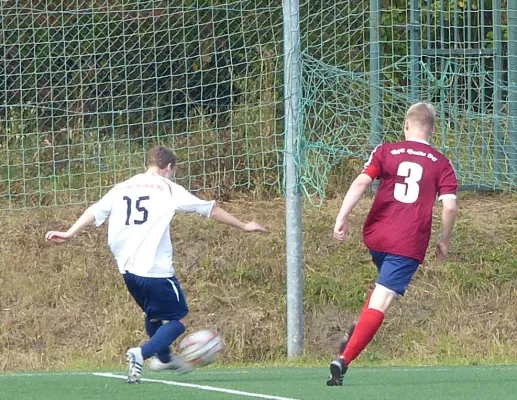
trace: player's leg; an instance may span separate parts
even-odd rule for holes
[[[355,329],[356,323],[357,325],[357,321],[355,321],[348,329],[347,333],[342,342],[340,343],[339,350],[338,354],[342,354],[346,347]],[[360,314],[359,315],[367,309],[369,304],[370,299],[374,289],[371,289],[368,293],[364,304]]]
[[[184,325],[179,320],[173,319],[175,320],[165,321],[162,325],[150,339],[146,343],[141,346],[144,359],[146,359],[156,354],[161,353],[171,345],[185,330]]]
[[[184,325],[178,320],[172,320],[168,321],[165,321],[152,337],[146,343],[141,346],[143,359],[147,359],[155,355],[165,363],[170,362],[169,347],[185,330]]]
[[[140,307],[141,309],[145,311],[146,294],[145,293],[146,289],[145,280],[142,278],[127,272],[123,276],[127,289],[135,301]],[[132,348],[134,349],[129,349],[126,355],[128,363],[128,374],[127,383],[141,383],[141,375],[144,363],[144,360],[141,352],[139,348]]]
[[[170,352],[170,345],[184,332],[185,328],[180,320],[188,314],[188,309],[185,297],[180,285],[175,277],[167,279],[149,278],[146,311],[148,321],[147,324],[149,328],[148,333],[153,333],[149,340],[141,346],[142,357],[145,359],[155,356],[151,361],[151,368],[155,370],[173,369],[179,372],[188,372],[192,369],[178,357],[171,357]],[[159,326],[157,322],[152,321],[159,321]]]
[[[375,288],[367,304],[363,309],[359,318],[353,334],[348,342],[347,346],[339,357],[345,361],[346,365],[350,365],[371,341],[382,324],[385,314],[395,299],[400,296],[403,296],[419,264],[417,260],[411,259],[406,257],[390,254],[383,254],[379,255],[376,251],[371,253],[375,261],[381,261],[378,277]]]
[[[330,364],[330,375],[327,381],[327,386],[341,386],[343,383],[344,376],[347,371],[348,367],[344,360],[343,356],[342,356],[349,342],[355,331],[358,321],[356,321],[349,329],[348,333],[344,340],[340,343],[339,352],[339,357]],[[385,253],[377,252],[372,252],[372,260],[379,271],[384,259]],[[359,319],[362,314],[369,308],[369,304],[374,288],[368,294],[362,309],[359,315]]]
[[[153,337],[156,332],[162,325],[162,321],[157,319],[153,319],[146,316],[145,319],[145,328],[149,338]]]
[[[156,319],[152,319],[146,316],[145,321],[145,327],[147,333],[150,339],[155,335],[156,331],[163,325],[163,321]],[[155,357],[158,359],[161,364],[168,364],[171,360],[169,345],[163,349],[156,353]],[[154,369],[152,364],[150,368]]]
[[[342,385],[344,375],[350,364],[364,349],[371,341],[382,324],[386,312],[389,308],[395,298],[403,295],[414,273],[418,267],[418,261],[405,257],[384,253],[372,252],[372,256],[375,263],[379,269],[379,276],[374,290],[366,301],[353,332],[340,355],[336,360],[331,363],[330,370],[331,374],[327,382],[328,386],[335,386]]]
[[[396,293],[380,285],[377,285],[366,302],[356,324],[352,328],[346,341],[340,345],[340,356],[330,364],[330,375],[327,381],[327,386],[342,386],[344,377],[350,364],[371,341],[381,325],[383,321],[385,313],[396,296]]]
[[[128,290],[136,302],[146,312],[145,328],[151,339],[141,347],[132,348],[126,353],[129,366],[127,383],[140,383],[144,360],[156,353],[161,358],[168,362],[166,363],[156,360],[160,367],[164,366],[168,369],[175,369],[179,372],[187,372],[192,368],[179,360],[171,360],[169,353],[169,347],[172,342],[183,333],[185,328],[179,320],[187,314],[188,310],[183,292],[175,278],[168,279],[140,277],[126,272],[124,279]]]
[[[186,368],[186,364],[181,360],[177,357],[171,355],[170,351],[170,347],[171,346],[167,345],[159,351],[151,358],[150,367],[151,369],[156,371],[169,370],[174,370],[178,372],[189,372],[191,368]],[[148,333],[149,338],[152,338],[161,326],[163,325],[164,321],[150,318],[146,316],[145,321],[146,332]],[[165,321],[166,324],[169,321]]]
[[[357,322],[356,320],[349,328],[347,334],[344,339],[340,344],[339,349],[339,354],[343,353],[355,329]],[[372,252],[372,260],[377,268],[379,272],[386,253],[376,252]],[[375,287],[369,291],[367,295],[362,309],[359,315],[360,315],[369,308],[369,304],[373,291]]]
[[[367,308],[361,313],[353,333],[344,350],[339,357],[345,361],[347,366],[358,356],[371,341],[382,324],[385,314],[398,294],[392,290],[378,283],[373,291]]]

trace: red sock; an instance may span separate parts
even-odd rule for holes
[[[347,365],[350,365],[371,341],[375,335],[382,323],[384,318],[384,314],[381,311],[373,309],[366,309],[361,314],[354,331],[344,351],[340,357],[344,359]]]

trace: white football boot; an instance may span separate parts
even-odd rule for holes
[[[141,348],[131,348],[126,353],[128,364],[128,374],[127,383],[133,384],[131,383],[140,384],[141,382],[141,375],[144,363],[144,360],[142,355]]]
[[[170,355],[171,359],[168,363],[164,363],[160,361],[157,357],[153,356],[150,362],[150,369],[154,371],[172,370],[176,372],[181,374],[185,374],[190,372],[194,369],[190,363],[189,363],[180,356]]]

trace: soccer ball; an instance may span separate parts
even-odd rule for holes
[[[207,329],[198,331],[187,336],[180,342],[179,347],[181,356],[194,367],[203,367],[214,363],[218,358],[224,348],[224,343],[220,335],[215,331]]]

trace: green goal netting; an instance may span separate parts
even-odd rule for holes
[[[282,42],[281,4],[277,2],[231,1],[63,1],[32,2],[34,1],[0,1],[1,36],[0,47],[0,208],[8,208],[83,203],[94,200],[112,184],[142,170],[146,151],[151,145],[162,144],[173,148],[179,160],[176,174],[179,182],[194,191],[204,191],[216,196],[227,196],[233,190],[267,192],[280,190],[283,160],[281,48]]]
[[[302,151],[300,155],[303,190],[314,201],[321,202],[327,190],[330,178],[346,173],[343,164],[344,160],[365,160],[376,142],[401,140],[404,114],[410,104],[418,100],[432,102],[438,110],[438,125],[432,142],[450,158],[456,169],[461,185],[468,189],[515,189],[517,181],[517,92],[514,86],[517,79],[517,48],[511,46],[517,39],[517,14],[506,1],[456,1],[436,0],[407,1],[392,0],[379,2],[378,10],[369,9],[370,2],[335,2],[319,1],[306,3],[307,32],[302,43],[304,105],[304,130]],[[379,25],[370,23],[376,15]]]
[[[190,190],[225,199],[240,191],[259,196],[282,192],[284,149],[282,3],[278,0],[231,0],[137,1],[133,0],[57,1],[0,0],[0,210],[92,202],[113,184],[143,170],[145,150],[157,143],[172,147],[179,158],[175,179]],[[505,1],[466,0],[462,1],[430,0],[412,1],[419,7],[415,15],[405,0],[379,1],[379,10],[370,9],[370,1],[308,0],[300,2],[303,128],[295,156],[299,168],[301,189],[314,204],[324,200],[331,177],[345,177],[358,172],[358,166],[377,142],[399,139],[405,110],[415,97],[435,103],[439,111],[439,124],[434,143],[453,160],[462,184],[476,188],[511,189],[515,183],[516,135],[513,115],[517,115],[510,79],[517,66],[508,61],[517,50],[511,47],[513,14]],[[370,23],[374,15],[380,19],[374,34]],[[372,73],[373,60],[380,67]]]

